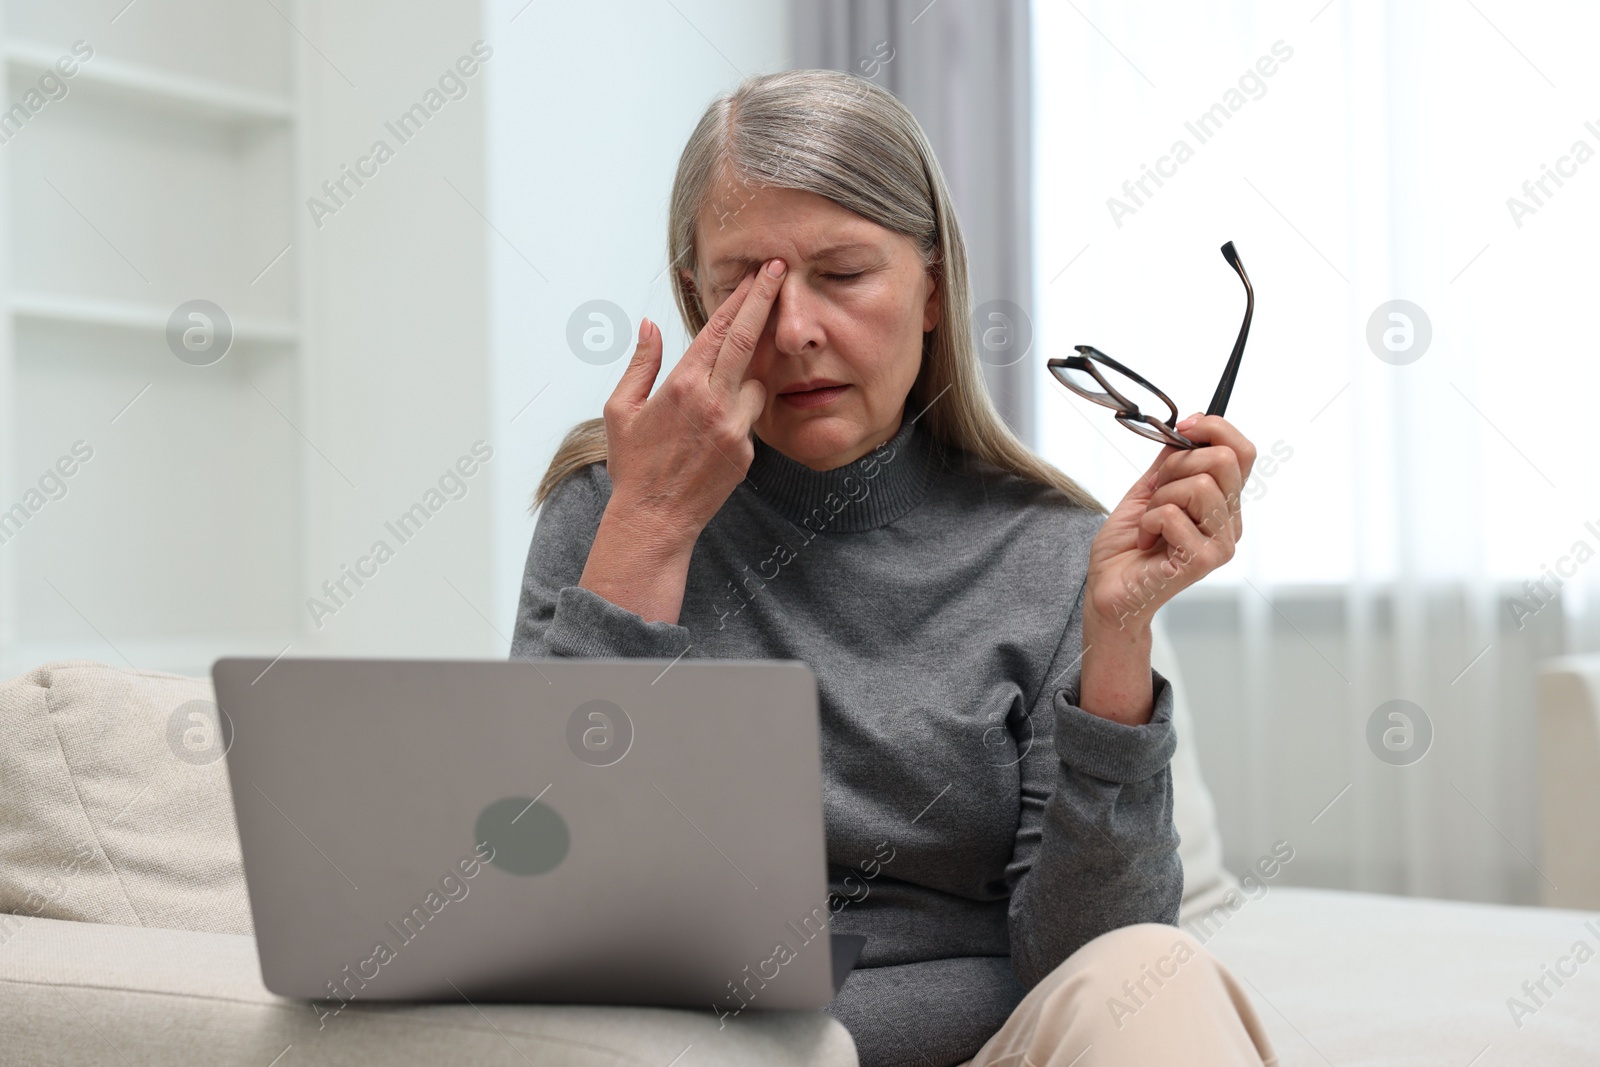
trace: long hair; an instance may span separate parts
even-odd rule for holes
[[[990,399],[975,350],[966,250],[948,188],[929,141],[913,115],[892,93],[857,75],[825,69],[804,69],[747,77],[734,92],[712,101],[692,133],[679,160],[670,200],[668,249],[675,300],[690,337],[698,334],[709,318],[695,290],[679,269],[697,267],[696,221],[719,179],[728,175],[747,185],[810,191],[913,241],[925,268],[938,272],[940,315],[936,327],[923,335],[923,364],[908,396],[909,410],[918,414],[932,437],[1024,479],[1056,488],[1078,505],[1103,513],[1106,509],[1078,483],[1033,453],[1005,424]],[[530,510],[535,510],[567,475],[608,457],[603,418],[579,422],[564,438],[534,495]]]

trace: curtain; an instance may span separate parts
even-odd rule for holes
[[[1029,8],[1026,0],[819,0],[792,4],[795,64],[799,67],[846,70],[869,78],[895,94],[915,115],[929,137],[948,182],[967,245],[972,289],[988,386],[1000,413],[1024,441],[1032,441],[1034,406],[1027,337],[1032,334],[1031,103]]]
[[[1262,450],[1245,496],[1245,539],[1235,560],[1162,610],[1191,688],[1203,766],[1217,801],[1229,866],[1241,870],[1282,839],[1296,847],[1288,881],[1357,889],[1531,904],[1550,886],[1539,857],[1534,676],[1541,658],[1600,648],[1600,506],[1589,408],[1600,378],[1588,312],[1600,274],[1592,249],[1600,214],[1600,118],[1586,46],[1600,30],[1600,14],[1573,1],[1522,8],[1505,3],[1198,0],[1157,9],[1102,0],[1038,0],[1034,12],[1037,357],[1031,360],[1039,450],[1112,504],[1154,457],[1155,449],[1052,381],[1042,360],[1088,342],[1162,387],[1185,414],[1205,409],[1240,322],[1245,293],[1218,248],[1233,239],[1256,289],[1255,319],[1228,415]]]

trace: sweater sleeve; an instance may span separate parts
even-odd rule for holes
[[[1030,717],[1020,725],[1021,818],[1006,881],[1010,884],[1009,931],[1014,971],[1024,987],[1030,989],[1079,947],[1111,929],[1146,922],[1176,924],[1184,882],[1173,815],[1170,761],[1176,747],[1171,684],[1152,668],[1154,710],[1150,722],[1133,727],[1094,715],[1077,706],[1081,673],[1083,589],[1081,585],[1069,622]]]
[[[612,658],[675,658],[691,644],[688,629],[661,621],[651,622],[578,585],[609,496],[609,483],[600,464],[594,464],[563,479],[546,500],[537,519],[525,568],[510,656],[511,660],[556,657]]]

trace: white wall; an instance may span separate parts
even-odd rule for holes
[[[219,654],[505,656],[532,526],[527,500],[564,430],[599,411],[624,363],[587,365],[567,349],[565,324],[578,304],[602,297],[624,308],[630,336],[643,313],[663,323],[671,362],[685,345],[663,276],[665,205],[678,153],[705,104],[746,74],[789,65],[789,10],[784,0],[556,5],[513,0],[443,4],[427,0],[283,0],[274,8],[216,9],[197,0],[132,5],[113,21],[88,0],[41,7],[9,0],[0,37],[53,56],[83,36],[99,50],[68,98],[51,104],[0,155],[0,233],[11,314],[0,334],[0,497],[12,504],[76,437],[93,438],[97,460],[0,551],[0,665],[8,676],[50,659],[82,658],[204,675]],[[223,360],[201,369],[169,353],[161,329],[173,306],[196,297],[219,301],[246,333]],[[482,440],[494,458],[432,500],[427,495]],[[441,506],[404,542],[388,525],[418,502]],[[390,124],[439,89],[426,122],[402,141]],[[393,154],[355,185],[343,168],[359,166],[381,139]],[[23,93],[37,72],[13,63],[10,91]],[[440,84],[462,56],[474,73]],[[394,555],[374,568],[370,553],[380,539]],[[368,557],[361,585],[344,575]],[[321,185],[344,178],[337,201]]]
[[[782,0],[675,0],[675,4],[640,4],[615,0],[577,5],[536,4],[520,12],[527,0],[492,0],[486,10],[487,33],[498,51],[490,69],[488,211],[500,235],[489,235],[491,414],[496,443],[492,578],[494,623],[509,638],[533,522],[526,507],[560,439],[575,422],[599,415],[627,360],[599,367],[578,360],[565,341],[568,318],[582,303],[606,299],[624,309],[629,338],[645,314],[662,326],[668,368],[687,345],[666,278],[666,207],[677,159],[693,126],[710,100],[749,74],[781,70],[790,65],[788,4]],[[496,637],[495,653],[505,654],[507,643]]]
[[[300,615],[302,630],[312,625],[304,602],[383,539],[395,554],[339,607],[298,642],[290,653],[471,656],[493,652],[493,632],[478,615],[491,598],[486,545],[492,487],[488,477],[502,457],[463,480],[465,495],[447,502],[405,543],[384,526],[419,501],[478,439],[499,446],[489,424],[485,275],[486,228],[472,206],[483,207],[485,73],[502,60],[497,51],[457,88],[451,81],[432,103],[444,102],[405,142],[386,126],[427,94],[481,38],[494,47],[477,5],[341,0],[308,4],[299,58],[308,93],[306,148],[299,178],[301,236],[308,283],[303,291],[308,338],[307,426],[306,478],[313,491]],[[337,208],[314,223],[305,202],[345,165],[355,167],[380,139],[395,153]]]

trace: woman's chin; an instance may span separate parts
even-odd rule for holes
[[[839,461],[837,457],[854,453],[867,438],[867,432],[854,421],[846,417],[830,415],[815,415],[799,419],[788,418],[761,437],[766,443],[791,459],[814,469],[829,469],[843,465],[850,460]]]

